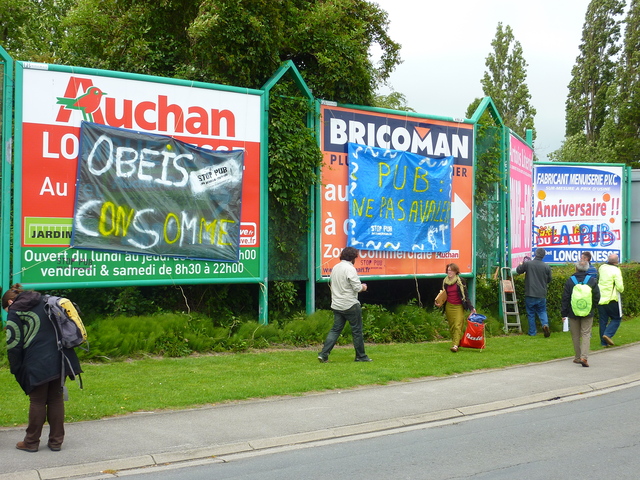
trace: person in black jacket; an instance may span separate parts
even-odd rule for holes
[[[23,290],[20,284],[15,284],[2,295],[2,308],[8,312],[6,329],[7,337],[7,354],[11,371],[21,387],[30,398],[30,403],[28,423],[24,440],[17,443],[16,448],[28,452],[38,452],[40,438],[45,420],[49,423],[48,447],[53,451],[60,451],[64,438],[64,382],[62,370],[62,354],[67,357],[75,373],[82,373],[77,355],[73,349],[58,349],[55,327],[45,312],[43,296],[39,293],[31,290]],[[72,373],[66,370],[65,377],[75,379]]]
[[[588,358],[594,314],[601,296],[596,276],[588,275],[589,261],[581,261],[576,264],[576,270],[574,274],[578,283],[584,282],[585,278],[589,276],[589,280],[585,283],[591,287],[592,302],[591,305],[591,310],[587,316],[578,316],[573,310],[571,303],[571,298],[573,289],[576,284],[571,277],[567,279],[563,291],[561,305],[561,315],[568,318],[575,355],[573,362],[581,365],[584,367],[589,367]]]
[[[523,262],[516,267],[516,273],[521,274],[526,273],[524,282],[525,290],[525,304],[528,321],[528,335],[533,336],[537,335],[536,322],[536,314],[539,319],[545,338],[550,337],[550,331],[546,303],[546,299],[548,287],[552,280],[552,275],[550,267],[543,260],[546,255],[546,251],[542,248],[537,248],[533,260]]]

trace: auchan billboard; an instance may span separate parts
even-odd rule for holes
[[[261,144],[263,140],[263,92],[198,83],[105,71],[18,62],[17,74],[16,145],[16,213],[15,244],[22,247],[14,256],[14,280],[39,287],[121,285],[134,284],[199,283],[257,281],[264,277],[260,237],[263,190]],[[74,249],[70,245],[76,195],[80,128],[83,120],[131,131],[165,135],[201,148],[215,150],[244,150],[239,262],[202,261],[176,255],[170,256]]]

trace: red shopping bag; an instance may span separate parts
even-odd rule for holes
[[[467,320],[467,327],[460,344],[461,347],[483,349],[485,348],[484,325],[485,316],[477,313],[471,313]]]

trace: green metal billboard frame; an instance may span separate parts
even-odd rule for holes
[[[13,87],[13,79],[14,61],[0,45],[0,56],[2,60],[2,111],[0,111],[2,128],[1,134],[2,144],[0,156],[2,164],[1,170],[2,188],[0,199],[0,216],[1,220],[0,247],[0,270],[2,277],[0,281],[1,289],[0,295],[6,291],[11,284],[10,277],[10,257],[11,205],[11,153],[12,139],[11,135],[12,129]],[[6,313],[2,311],[3,325],[6,320]]]
[[[267,180],[268,176],[267,159],[267,146],[268,125],[266,119],[268,104],[263,90],[249,89],[229,86],[127,73],[86,68],[24,62],[16,62],[16,81],[15,96],[16,100],[15,117],[16,126],[14,134],[15,141],[14,158],[14,201],[13,210],[15,220],[13,234],[14,245],[20,246],[22,237],[22,169],[23,137],[22,124],[23,120],[22,99],[24,94],[23,73],[26,68],[79,75],[106,77],[128,80],[143,81],[176,86],[192,87],[260,96],[260,156],[259,160],[260,170],[259,188],[261,205],[267,205]],[[259,236],[260,245],[258,249],[260,256],[258,275],[240,277],[192,278],[174,280],[138,278],[134,280],[114,281],[94,281],[75,284],[61,280],[44,284],[23,284],[27,287],[39,289],[50,288],[75,288],[155,285],[179,283],[187,284],[236,283],[258,283],[266,286],[268,243],[268,236],[266,232],[268,217],[266,208],[261,208],[259,213],[261,225]],[[268,316],[266,287],[260,289],[260,322],[265,323]],[[15,281],[21,281],[22,271],[21,255],[15,250],[13,258],[13,268]],[[3,227],[3,234],[9,230]],[[7,179],[3,175],[3,182]]]
[[[500,153],[499,167],[500,173],[500,182],[496,186],[496,195],[494,199],[489,201],[498,205],[499,212],[498,217],[499,224],[497,241],[498,255],[498,267],[503,266],[506,260],[504,252],[507,250],[506,241],[506,237],[508,221],[508,163],[507,140],[508,131],[494,102],[490,97],[484,97],[479,104],[471,118],[474,125],[476,140],[476,163],[479,163],[478,154],[478,131],[480,127],[482,117],[486,112],[490,115],[500,135],[499,143]],[[477,241],[478,232],[476,228],[476,243]],[[474,183],[474,196],[476,187]]]
[[[289,75],[298,89],[303,95],[307,101],[309,106],[306,122],[307,127],[312,131],[316,132],[314,109],[315,98],[292,60],[288,60],[283,63],[269,80],[263,85],[262,89],[265,93],[265,109],[267,117],[269,110],[269,95],[272,89],[285,75]],[[314,233],[313,226],[315,222],[315,209],[311,208],[310,228],[307,234],[307,269],[305,285],[306,285],[306,311],[308,315],[315,311],[315,283],[313,271],[314,263]],[[314,187],[311,185],[309,196],[311,205],[313,202],[313,197]],[[268,204],[265,199],[264,210],[268,212]],[[265,150],[268,150],[268,142],[265,142]],[[266,284],[264,288],[269,288]]]

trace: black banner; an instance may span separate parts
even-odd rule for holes
[[[239,254],[240,221],[244,150],[213,151],[196,147],[166,136],[120,129],[83,121],[81,129],[76,195],[71,246],[77,248],[171,256],[220,261],[238,261]]]

